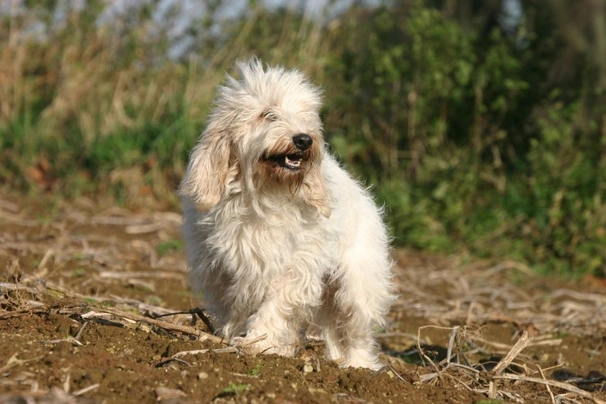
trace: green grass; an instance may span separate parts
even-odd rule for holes
[[[162,256],[167,254],[171,252],[178,251],[182,250],[184,245],[183,241],[179,239],[172,239],[174,240],[169,240],[161,243],[156,246],[156,250],[158,254]]]
[[[248,388],[248,384],[246,383],[242,383],[238,384],[234,383],[230,383],[229,386],[225,387],[222,391],[224,394],[229,395],[233,395],[238,396]]]

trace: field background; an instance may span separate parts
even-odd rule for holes
[[[180,205],[175,193],[190,151],[206,122],[216,87],[233,69],[234,62],[256,56],[268,63],[298,68],[324,90],[325,136],[335,154],[383,203],[393,240],[402,295],[382,343],[394,369],[377,388],[397,403],[403,395],[441,402],[463,390],[460,402],[481,402],[486,398],[529,402],[571,399],[599,402],[604,375],[606,244],[606,1],[512,0],[402,0],[370,2],[288,2],[288,8],[255,1],[37,1],[13,0],[0,2],[0,251],[2,266],[0,317],[4,349],[0,353],[0,393],[3,399],[74,400],[89,393],[92,401],[111,400],[137,385],[144,395],[131,401],[216,399],[227,400],[377,400],[376,377],[351,371],[349,382],[337,368],[312,366],[313,381],[291,380],[283,390],[268,391],[284,368],[267,375],[263,387],[233,377],[273,366],[231,353],[200,356],[196,365],[171,360],[171,368],[198,366],[190,384],[197,394],[165,398],[146,386],[134,364],[145,364],[146,373],[180,350],[193,349],[189,331],[126,315],[132,311],[147,319],[174,310],[189,310],[197,304],[188,297],[178,225]],[[77,354],[82,339],[89,349],[129,351],[141,346],[107,348],[126,338],[110,322],[139,324],[133,339],[151,338],[150,350],[117,365],[110,356],[80,363],[76,359],[96,357]],[[517,342],[552,350],[511,357],[519,366],[480,376],[477,364],[488,359],[498,363]],[[537,390],[536,381],[517,384],[497,379],[504,374],[568,383],[561,391]],[[78,379],[67,364],[48,360],[49,348],[82,372],[95,367],[121,370]],[[447,351],[459,350],[456,358],[414,356],[422,344]],[[211,389],[199,391],[199,368],[218,368]],[[204,332],[204,325],[191,325],[191,315],[173,315],[170,323]],[[77,335],[82,324],[95,324],[97,339]],[[423,337],[424,326],[446,327],[429,338]],[[285,362],[294,376],[308,362]],[[166,347],[181,338],[189,343],[174,349]],[[307,383],[309,395],[297,396],[301,383]],[[112,385],[114,379],[127,380],[121,387]],[[487,335],[475,333],[488,326]],[[318,389],[329,395],[313,396]]]
[[[560,2],[523,0],[519,16],[502,1],[395,1],[369,7],[332,2],[313,13],[312,7],[266,8],[262,2],[243,3],[240,14],[227,1],[189,2],[150,1],[118,6],[101,1],[55,1],[29,2],[13,0],[2,5],[0,69],[0,183],[25,192],[70,198],[85,194],[111,196],[124,207],[145,204],[151,199],[178,209],[175,191],[190,151],[205,122],[216,87],[233,68],[234,61],[256,55],[268,63],[299,68],[325,90],[325,134],[336,154],[388,206],[388,219],[396,244],[432,251],[465,251],[476,256],[508,257],[522,260],[543,273],[604,276],[606,268],[606,7],[603,1]]]

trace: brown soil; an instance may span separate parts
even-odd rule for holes
[[[295,360],[270,355],[251,357],[225,345],[209,333],[198,315],[189,311],[198,305],[188,292],[185,264],[179,234],[180,215],[173,212],[133,212],[118,208],[102,208],[84,199],[53,209],[38,201],[22,201],[0,194],[0,402],[16,403],[127,402],[145,403],[160,402],[395,403],[606,402],[606,285],[597,279],[575,283],[535,277],[519,262],[469,262],[463,256],[440,257],[403,250],[395,251],[397,280],[401,296],[391,311],[387,329],[379,334],[387,367],[376,373],[361,369],[341,369],[323,357],[322,343],[309,341]]]

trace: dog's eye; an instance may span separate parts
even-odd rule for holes
[[[261,114],[261,118],[270,121],[275,121],[277,118],[271,109],[268,109],[262,112],[264,113]]]

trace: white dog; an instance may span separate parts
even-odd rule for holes
[[[388,240],[380,212],[367,192],[346,173],[325,149],[318,109],[321,105],[320,92],[297,71],[263,67],[262,63],[254,59],[247,63],[238,63],[242,81],[227,77],[227,86],[219,87],[214,110],[206,128],[193,152],[180,190],[184,204],[184,237],[186,241],[193,291],[202,294],[207,309],[216,317],[220,333],[233,344],[250,353],[273,353],[293,357],[302,332],[312,325],[326,342],[327,356],[345,366],[380,369],[377,345],[373,337],[373,327],[382,324],[393,300]]]

